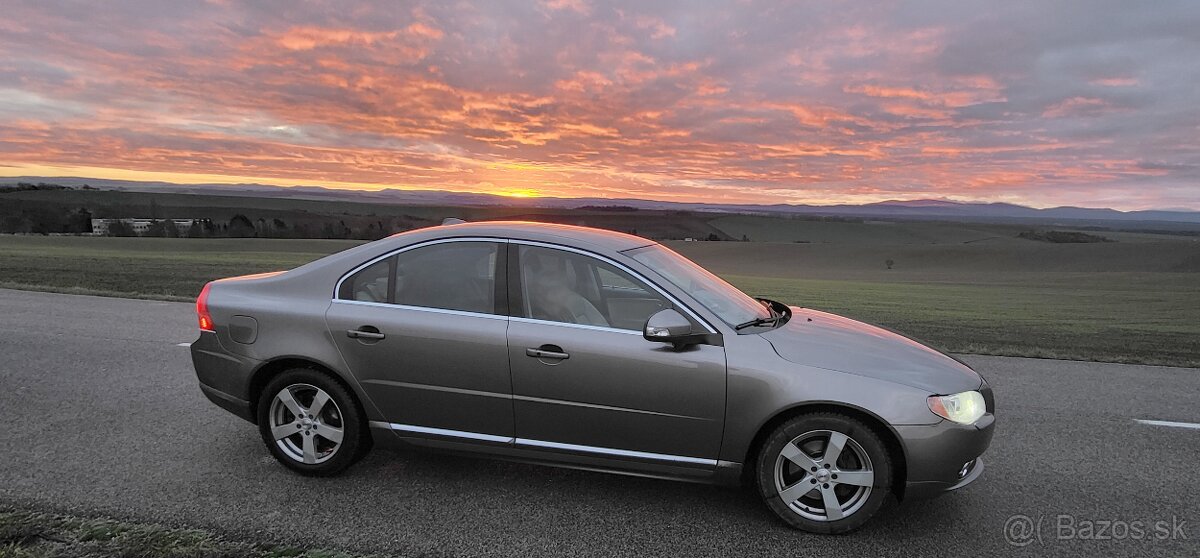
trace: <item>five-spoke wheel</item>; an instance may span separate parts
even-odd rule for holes
[[[784,446],[776,460],[775,480],[780,499],[803,517],[816,521],[836,521],[854,513],[865,503],[871,492],[874,478],[869,457],[858,443],[843,433],[820,429],[800,435]]]
[[[350,465],[358,458],[369,442],[362,416],[350,392],[330,376],[312,369],[296,369],[287,371],[272,379],[264,389],[259,400],[259,424],[263,439],[271,452],[281,463],[298,472],[313,475],[331,475]]]
[[[331,401],[328,392],[308,384],[292,384],[281,389],[272,401],[269,413],[271,432],[277,446],[289,457],[307,464],[322,463],[333,457],[342,444],[344,433],[341,412],[337,404]]]
[[[758,459],[759,490],[773,511],[792,526],[811,531],[826,533],[843,533],[858,527],[877,511],[882,504],[891,485],[890,458],[886,448],[875,433],[860,421],[838,414],[817,413],[795,417],[776,428],[763,446]]]

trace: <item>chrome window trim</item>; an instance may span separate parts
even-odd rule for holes
[[[641,336],[643,332],[602,326],[595,326],[584,324],[575,324],[515,316],[510,316],[488,313],[484,313],[407,305],[343,299],[333,299],[332,303],[417,311],[421,311],[451,315],[500,320],[508,320],[526,323],[562,326],[598,331],[602,331]]]
[[[456,242],[485,242],[501,244],[519,244],[567,251],[596,259],[609,264],[629,274],[638,280],[646,284],[694,319],[706,329],[709,334],[720,334],[719,330],[688,306],[653,281],[625,265],[606,256],[575,247],[545,242],[520,239],[489,237],[451,237],[420,242],[385,253],[355,267],[340,277],[333,290],[332,302],[429,311],[454,315],[479,316],[500,319],[509,319],[522,322],[551,324],[586,329],[641,335],[641,331],[581,324],[575,324],[515,316],[505,316],[493,313],[480,313],[438,308],[341,299],[337,297],[344,281],[363,269],[388,258],[410,250],[432,245]]]
[[[683,456],[573,444],[519,438],[471,432],[376,421],[370,421],[368,426],[403,432],[434,435],[498,443],[514,444],[531,448],[554,449],[583,453],[682,463],[717,466],[719,460]]]
[[[429,307],[385,303],[366,301],[360,301],[334,298],[331,302],[339,304],[346,304],[405,310],[420,311],[451,315],[501,320],[508,320],[509,316],[491,313],[485,313],[466,311]]]
[[[719,331],[690,308],[653,281],[631,269],[627,266],[606,256],[578,248],[550,243],[518,239],[508,239],[509,244],[527,245],[566,251],[597,259],[613,266],[627,273],[636,279],[648,285],[679,308],[683,310],[705,328],[709,334],[719,334]],[[635,330],[624,330],[617,328],[601,328],[605,330],[613,330],[625,332],[631,332],[641,336],[642,332]],[[558,322],[542,320],[537,320],[542,322],[574,326],[578,326],[581,324],[568,324],[564,322]],[[520,317],[524,320],[533,319]],[[600,326],[587,326],[591,327],[602,327]]]
[[[452,237],[425,241],[402,247],[374,258],[358,266],[343,274],[336,283],[332,295],[332,301],[353,302],[368,302],[366,301],[353,301],[346,299],[339,299],[338,294],[344,281],[365,268],[395,255],[411,250],[432,245],[455,242],[486,242],[500,244],[507,244],[510,239],[483,237]],[[381,303],[372,304],[383,304],[391,307],[400,305]],[[412,307],[416,308],[430,308],[428,307]]]
[[[642,336],[643,332],[635,330],[631,330],[616,328],[605,326],[597,326],[585,324],[575,324],[550,320],[546,320],[516,316],[511,316],[509,319],[514,322],[538,324],[569,327],[574,328],[596,331],[601,331]]]

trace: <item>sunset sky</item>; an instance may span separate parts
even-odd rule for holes
[[[819,204],[925,198],[1013,202],[1036,206],[1066,205],[1200,209],[1200,1],[1136,2],[1015,0],[976,2],[601,1],[581,0],[445,2],[167,1],[84,2],[4,0],[0,16],[0,176],[69,176],[181,182],[251,182],[370,189],[390,187],[527,195],[623,197],[684,201]]]

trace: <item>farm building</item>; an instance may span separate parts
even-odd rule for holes
[[[174,224],[176,228],[181,234],[186,232],[197,220],[195,219],[166,219],[160,220],[145,218],[123,218],[121,219],[91,219],[92,231],[93,234],[103,236],[109,234],[109,228],[111,224],[117,221],[121,221],[126,225],[135,233],[140,235],[144,233],[157,221],[166,221]]]

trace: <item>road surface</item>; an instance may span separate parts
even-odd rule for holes
[[[981,356],[965,356],[995,387],[1000,419],[983,478],[961,492],[930,501],[889,506],[862,530],[843,538],[808,535],[783,527],[750,491],[406,451],[376,451],[339,478],[314,480],[289,473],[268,456],[254,427],[207,402],[198,389],[185,344],[196,338],[192,306],[187,304],[0,290],[0,506],[198,527],[242,539],[401,555],[492,556],[778,556],[800,554],[893,556],[1018,554],[1097,555],[1200,555],[1200,429],[1186,427],[1200,422],[1200,370]],[[1144,424],[1134,419],[1168,421],[1182,425]]]

